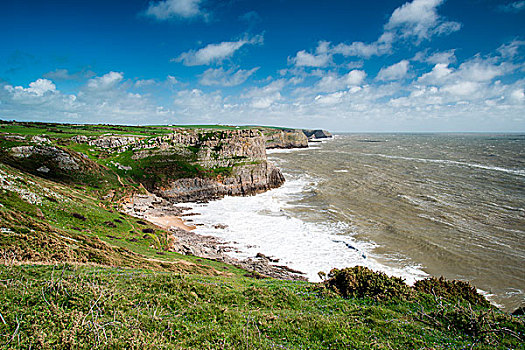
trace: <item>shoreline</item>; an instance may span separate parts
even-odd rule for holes
[[[191,225],[184,221],[184,211],[191,208],[183,207],[184,203],[177,203],[183,206],[177,205],[154,194],[149,193],[145,195],[137,195],[127,200],[124,204],[124,212],[134,217],[146,220],[171,233],[172,242],[169,250],[185,255],[192,255],[202,258],[224,262],[246,270],[248,276],[259,278],[270,277],[287,280],[307,281],[304,273],[283,265],[275,265],[276,261],[259,251],[256,256],[241,260],[229,256],[228,252],[235,251],[235,248],[213,236],[197,234],[193,231],[197,225]]]

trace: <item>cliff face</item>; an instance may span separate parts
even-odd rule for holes
[[[248,129],[219,128],[213,129],[199,129],[163,127],[151,131],[147,128],[112,127],[109,133],[101,134],[96,127],[85,127],[82,134],[63,135],[46,125],[52,134],[45,137],[33,137],[14,134],[0,133],[0,161],[42,177],[63,182],[83,184],[96,189],[103,197],[105,192],[118,191],[124,187],[131,191],[144,187],[149,191],[175,201],[191,201],[206,200],[227,195],[249,195],[280,186],[285,180],[279,169],[267,162],[266,147],[307,147],[307,138],[300,130]],[[67,131],[77,126],[68,126]]]
[[[178,202],[183,202],[214,199],[222,197],[226,195],[249,195],[259,193],[274,188],[278,187],[284,183],[284,178],[280,170],[270,163],[265,161],[258,164],[252,164],[235,167],[233,172],[230,176],[218,179],[200,178],[185,178],[174,181],[167,187],[157,188],[156,193],[163,197]]]
[[[267,149],[278,148],[308,148],[308,139],[302,130],[298,130],[292,129],[288,130],[274,129],[265,129],[263,133],[265,140],[265,144]]]
[[[202,130],[178,129],[174,132],[150,138],[130,135],[111,135],[99,137],[94,139],[77,137],[72,140],[78,143],[86,143],[98,150],[105,150],[114,166],[144,185],[148,190],[168,199],[179,202],[205,200],[221,197],[225,195],[250,195],[280,186],[285,180],[279,169],[266,160],[266,141],[260,130]]]
[[[307,136],[308,140],[326,138],[331,138],[333,137],[331,133],[325,130],[319,130],[321,129],[315,130],[306,130],[306,129],[301,131]]]

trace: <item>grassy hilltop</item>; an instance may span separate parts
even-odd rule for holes
[[[409,288],[402,280],[361,268],[335,270],[325,276],[325,282],[320,284],[272,279],[217,261],[170,252],[170,233],[154,225],[121,212],[120,203],[134,193],[141,193],[149,183],[185,177],[217,178],[228,175],[228,167],[204,167],[194,162],[199,150],[184,146],[178,154],[135,159],[133,150],[125,149],[117,153],[70,140],[77,136],[96,137],[108,134],[140,136],[140,142],[147,144],[150,139],[175,132],[176,126],[151,126],[145,127],[1,122],[0,131],[0,349],[100,349],[104,348],[167,349],[462,349],[524,349],[524,316],[510,316],[494,308],[468,284],[429,278]],[[221,132],[238,128],[223,126],[187,126],[198,131],[199,138],[221,137]],[[52,157],[44,151],[13,157],[12,148],[34,145],[45,141],[46,149],[54,148]],[[241,166],[246,160],[237,159],[229,167]]]

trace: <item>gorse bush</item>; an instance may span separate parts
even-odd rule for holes
[[[331,289],[345,298],[352,297],[360,297],[358,298],[369,297],[378,300],[389,300],[393,299],[406,300],[410,299],[413,293],[412,289],[400,278],[396,277],[390,277],[381,272],[375,272],[365,267],[359,266],[342,269],[332,269],[328,275],[328,279],[323,283]]]
[[[455,280],[447,280],[442,277],[439,278],[431,277],[429,278],[417,281],[414,285],[414,289],[420,292],[426,293],[452,301],[465,301],[473,305],[485,307],[489,307],[490,304],[485,297],[477,292],[475,287],[472,286],[467,282]]]

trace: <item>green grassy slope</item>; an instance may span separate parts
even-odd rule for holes
[[[240,276],[214,277],[195,274],[156,273],[146,270],[75,266],[66,264],[53,266],[1,266],[0,271],[0,311],[5,322],[0,322],[0,344],[13,348],[68,349],[130,348],[142,349],[355,349],[464,349],[523,348],[523,344],[511,335],[523,331],[523,324],[495,311],[487,315],[480,311],[472,311],[475,316],[499,325],[501,331],[481,333],[475,336],[464,327],[472,318],[469,313],[449,313],[451,321],[447,323],[439,314],[439,308],[426,298],[410,301],[375,301],[368,297],[344,299],[327,289],[305,282],[294,282],[269,279],[255,280]],[[455,306],[447,304],[446,308],[453,310]]]

